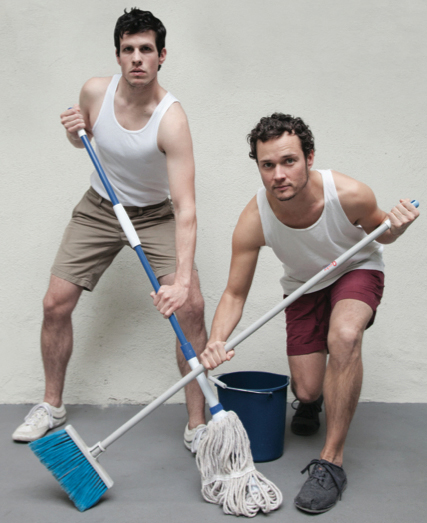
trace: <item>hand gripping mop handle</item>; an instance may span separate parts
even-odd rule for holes
[[[387,231],[391,226],[390,220],[386,219],[380,226],[327,266],[320,271],[271,310],[234,338],[227,343],[224,348],[226,352],[231,350],[292,303],[304,294],[327,275],[341,265],[367,245]],[[410,201],[415,207],[419,207],[419,202],[415,200]]]
[[[79,129],[78,134],[82,141],[93,163],[104,186],[113,205],[113,208],[123,230],[131,246],[137,254],[153,287],[157,293],[160,286],[150,265],[142,249],[139,238],[124,208],[120,203],[94,151],[85,131]],[[181,345],[181,349],[192,370],[200,366],[193,348],[186,338],[177,320],[176,316],[172,314],[169,319]],[[197,379],[205,397],[208,402],[212,415],[219,414],[224,410],[218,402],[205,376],[201,374],[203,370],[202,366]]]

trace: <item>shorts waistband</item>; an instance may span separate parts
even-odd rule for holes
[[[148,210],[159,208],[163,206],[169,202],[169,198],[166,198],[165,200],[159,203],[140,207],[136,206],[123,206],[126,211],[130,213],[134,212],[141,213]],[[112,207],[111,201],[103,197],[92,187],[90,187],[87,193],[90,197],[94,199],[100,204],[105,203]]]

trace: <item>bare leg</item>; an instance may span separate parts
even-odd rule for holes
[[[372,309],[365,303],[357,300],[347,299],[338,302],[332,311],[328,339],[329,359],[326,371],[323,390],[324,395],[327,425],[326,441],[321,454],[321,458],[340,466],[342,465],[345,439],[359,399],[362,382],[363,370],[361,352],[363,334],[372,314]]]
[[[297,399],[303,403],[311,403],[317,400],[321,394],[325,375],[327,354],[326,350],[304,355],[294,356],[288,357],[291,374],[291,388]]]
[[[73,337],[71,316],[81,294],[83,288],[52,275],[47,293],[43,301],[44,313],[41,336],[41,346],[45,375],[45,395],[44,400],[53,406],[58,407],[62,404],[62,396],[65,378],[66,370],[72,351]]]
[[[187,339],[192,345],[198,357],[206,346],[207,340],[207,336],[204,321],[204,301],[200,291],[199,279],[197,271],[193,271],[191,285],[188,298],[186,302],[176,313],[177,318],[184,333]],[[205,398],[196,380],[192,380],[185,388],[186,401],[189,418],[189,428],[191,429],[205,423]],[[183,377],[191,370],[183,355],[177,340],[176,348],[177,364]],[[160,285],[169,285],[173,284],[175,278],[175,274],[170,274],[159,279]]]

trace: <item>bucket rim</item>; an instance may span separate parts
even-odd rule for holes
[[[283,374],[273,373],[265,371],[237,371],[229,373],[225,373],[214,376],[220,380],[223,376],[228,376],[238,374],[263,374],[277,376],[281,377],[286,378],[285,383],[281,385],[275,387],[263,388],[254,388],[250,389],[233,387],[226,385],[225,390],[232,390],[242,392],[252,393],[257,394],[271,394],[279,391],[289,386],[290,381],[290,377]],[[220,388],[220,385],[214,382],[215,386]]]

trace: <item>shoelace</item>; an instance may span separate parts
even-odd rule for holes
[[[301,471],[302,474],[308,471],[310,477],[313,477],[317,479],[324,479],[327,471],[330,474],[335,484],[338,491],[339,496],[341,497],[343,489],[340,486],[340,481],[337,475],[334,471],[332,467],[324,460],[314,459]],[[312,465],[313,469],[309,470]]]
[[[38,404],[33,407],[25,418],[26,425],[36,425],[37,422],[41,420],[43,416],[47,414],[49,422],[49,428],[53,428],[53,414],[51,410],[49,405],[43,404]]]

